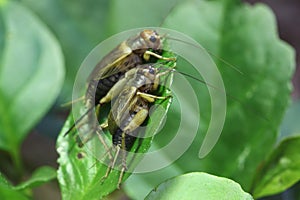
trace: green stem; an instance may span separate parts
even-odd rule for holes
[[[12,161],[16,170],[16,172],[15,176],[18,178],[22,176],[23,172],[23,166],[22,162],[19,148],[14,146],[11,150],[11,155],[10,153],[12,160]]]
[[[2,143],[5,145],[1,147],[4,150],[9,151],[12,161],[16,170],[16,174],[12,174],[17,178],[21,177],[23,170],[22,162],[21,161],[20,148],[20,144],[17,139],[16,136],[16,129],[14,123],[13,125],[11,114],[9,109],[7,105],[9,105],[8,101],[5,101],[4,95],[3,95],[1,89],[0,92],[0,122],[1,130],[1,134],[3,134],[2,139],[3,139]]]

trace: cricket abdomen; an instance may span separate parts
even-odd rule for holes
[[[124,131],[119,128],[118,128],[114,134],[112,136],[112,141],[115,146],[119,146],[124,150],[129,151],[133,145],[133,144],[136,139],[137,138],[133,136],[125,133]],[[122,140],[125,146],[125,150],[124,147],[122,144]],[[123,138],[123,134],[125,134],[124,136],[124,140]],[[135,133],[130,133],[133,134]]]

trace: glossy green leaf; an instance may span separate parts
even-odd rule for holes
[[[10,1],[0,7],[0,27],[0,83],[0,148],[11,153],[15,161],[19,160],[18,155],[19,147],[28,132],[41,118],[48,110],[55,100],[62,85],[64,76],[63,59],[62,53],[59,45],[54,37],[40,20],[27,9],[16,2]]]
[[[20,190],[22,190],[30,188],[30,189],[41,185],[50,181],[56,178],[56,171],[54,168],[46,166],[39,168],[35,171],[33,173],[31,177],[27,180],[16,186],[15,185],[15,189]]]
[[[211,175],[205,173],[195,172],[175,177],[168,180],[161,184],[152,191],[146,198],[146,200],[163,200],[167,199],[178,200],[184,199],[195,200],[221,200],[249,200],[253,199],[250,194],[244,192],[239,184],[229,179],[224,178]]]
[[[291,84],[291,78],[295,65],[294,51],[290,46],[280,40],[277,33],[275,18],[269,8],[261,4],[251,6],[247,4],[237,3],[233,4],[228,1],[185,1],[178,4],[166,19],[164,26],[178,30],[189,35],[215,55],[215,60],[222,75],[228,97],[226,121],[220,139],[210,154],[203,159],[199,159],[198,154],[210,120],[210,111],[211,107],[209,94],[195,81],[191,81],[199,100],[201,120],[200,129],[193,143],[181,158],[167,168],[154,172],[141,175],[135,175],[130,177],[126,184],[126,190],[132,198],[138,199],[143,198],[148,191],[160,182],[170,177],[190,171],[203,171],[232,179],[240,183],[245,190],[249,191],[256,169],[273,148],[276,141],[280,124],[290,100]],[[155,136],[153,144],[159,149],[170,142],[170,137],[179,122],[180,108],[173,104],[170,108],[164,130],[166,134]],[[193,74],[190,66],[183,62],[178,64],[178,70]],[[189,105],[191,109],[185,118],[200,115],[193,110],[194,105]],[[241,74],[231,67],[236,66],[244,74]],[[186,102],[178,102],[182,104],[189,104],[188,97]],[[161,156],[167,159],[170,155],[166,154]],[[223,60],[232,65],[225,64]],[[141,190],[136,190],[137,186]]]
[[[60,156],[58,160],[59,165],[58,174],[58,179],[60,186],[62,194],[63,199],[72,199],[76,200],[81,199],[98,199],[112,191],[117,186],[113,186],[109,181],[108,184],[101,185],[101,177],[103,177],[106,171],[106,167],[100,163],[97,159],[84,148],[79,148],[76,142],[76,136],[69,135],[64,137],[65,132],[70,128],[73,122],[71,113],[62,130],[57,142],[57,150]],[[89,141],[85,146],[87,148],[93,141]],[[118,174],[114,173],[115,178],[118,178]]]
[[[26,200],[30,199],[28,198],[20,192],[14,189],[12,185],[8,183],[6,179],[3,177],[1,173],[0,174],[0,199],[3,200],[10,200],[15,199],[22,200]]]
[[[300,145],[300,135],[288,138],[282,141],[276,149],[272,153],[264,164],[260,167],[258,172],[256,175],[256,179],[253,184],[252,192],[255,198],[259,198],[264,196],[273,195],[281,192],[287,189],[300,180],[300,153],[299,149]]]

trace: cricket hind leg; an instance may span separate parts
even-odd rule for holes
[[[136,129],[144,122],[148,115],[148,110],[144,108],[142,108],[142,109],[138,111],[123,130],[119,128],[116,131],[112,136],[112,141],[116,148],[116,152],[113,159],[108,166],[105,174],[101,179],[102,184],[104,180],[108,177],[111,172],[111,170],[115,167],[117,162],[121,160],[121,168],[117,186],[119,189],[124,175],[127,170],[127,165],[126,161],[127,157],[127,153],[132,147],[136,139],[136,133],[137,133],[139,129]],[[120,156],[120,150],[121,152],[121,159]]]
[[[122,138],[123,137],[125,142],[120,146],[124,146],[122,147],[126,149],[127,150],[122,149],[121,152],[122,153],[121,168],[119,177],[118,182],[117,188],[119,189],[126,171],[128,170],[129,164],[127,164],[128,151],[132,148],[133,145],[137,138],[138,137],[132,136],[137,134],[137,130],[134,130],[131,135],[129,135],[124,132],[124,134],[122,134]]]
[[[136,138],[136,137],[127,134],[123,131],[120,129],[117,130],[122,133],[116,133],[115,135],[116,137],[113,137],[114,146],[116,150],[115,149],[115,154],[113,160],[112,158],[107,168],[105,175],[99,180],[103,183],[107,178],[111,172],[116,166],[120,167],[120,172],[117,184],[117,188],[119,189],[125,173],[127,170],[127,161],[126,163],[127,155],[127,150],[130,149]],[[117,136],[122,136],[120,137]]]
[[[100,104],[99,104],[95,107],[96,117],[87,116],[91,113],[89,113],[93,108],[93,107],[90,109],[77,120],[72,126],[69,130],[76,128],[78,130],[82,128],[87,128],[85,129],[90,131],[78,131],[78,134],[76,137],[76,141],[77,141],[79,147],[81,147],[90,140],[96,135],[97,135],[99,140],[102,144],[109,155],[109,157],[112,157],[107,144],[106,143],[103,136],[102,135],[103,131],[102,130],[107,128],[108,124],[107,125],[107,120],[99,126],[98,119],[98,118],[100,110]],[[88,125],[90,127],[83,127],[84,125]],[[85,119],[83,118],[86,117]]]
[[[103,183],[108,177],[111,172],[112,169],[114,168],[119,156],[120,150],[120,146],[116,145],[118,146],[115,146],[115,151],[116,149],[114,157],[111,160],[110,158],[110,162],[107,166],[107,169],[105,174],[100,180],[101,183]]]
[[[90,140],[95,134],[98,130],[98,114],[100,111],[100,104],[99,104],[95,106],[92,106],[78,119],[76,121],[69,130],[76,128],[78,130],[85,125],[86,125],[90,126],[87,128],[92,130],[87,133],[83,133],[79,131],[77,138],[78,142],[79,142],[79,146],[82,146]],[[96,117],[93,117],[92,112],[94,109],[95,107],[95,111]],[[86,119],[83,118],[87,117],[86,118]],[[68,132],[65,134],[66,135]]]
[[[106,129],[108,126],[107,119],[105,122],[100,125],[99,126],[97,130],[96,129],[96,133],[97,135],[99,140],[104,147],[105,151],[104,155],[100,157],[105,157],[107,154],[109,158],[111,161],[113,158],[111,151],[111,147],[109,147],[105,141],[104,137],[102,136],[103,132],[104,134],[103,129]]]

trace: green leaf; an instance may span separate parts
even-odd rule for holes
[[[268,158],[266,162],[260,167],[258,172],[256,175],[256,179],[253,184],[253,194],[255,198],[259,198],[264,196],[273,195],[281,192],[287,189],[300,180],[300,153],[299,149],[300,145],[300,135],[288,138],[282,141],[276,149],[272,153]]]
[[[16,160],[18,156],[19,147],[29,130],[33,127],[48,110],[55,100],[63,83],[64,71],[63,58],[60,47],[56,40],[46,27],[28,10],[14,1],[10,1],[1,7],[0,20],[0,53],[0,144],[0,148],[10,152]]]
[[[100,183],[101,177],[105,175],[106,170],[105,166],[101,166],[101,164],[96,158],[83,148],[79,148],[76,142],[76,138],[69,135],[64,137],[64,135],[68,129],[72,126],[74,122],[71,113],[68,118],[65,124],[57,141],[57,150],[59,154],[59,158],[58,161],[59,165],[58,174],[58,179],[60,186],[62,194],[63,199],[72,199],[76,200],[83,199],[98,199],[108,193],[107,189],[108,190],[112,190],[108,183],[108,188],[102,187]],[[85,147],[86,147],[94,141],[89,141]]]
[[[209,94],[195,81],[190,81],[198,96],[201,115],[200,129],[193,143],[181,158],[167,168],[147,174],[131,176],[126,183],[126,190],[131,197],[135,199],[143,198],[148,191],[160,182],[170,177],[190,171],[203,171],[232,179],[240,183],[245,190],[249,191],[256,169],[273,148],[277,138],[279,127],[286,109],[290,101],[291,83],[291,78],[295,65],[294,50],[278,38],[275,17],[269,8],[261,4],[251,6],[247,4],[227,4],[228,1],[185,1],[178,4],[166,19],[164,26],[168,28],[172,28],[187,34],[196,40],[203,46],[215,55],[215,60],[222,75],[228,96],[226,120],[222,134],[212,152],[203,159],[199,159],[198,154],[210,121],[211,107]],[[174,137],[174,130],[178,123],[180,108],[173,104],[170,108],[164,132],[169,134],[157,135],[152,143],[159,149],[170,142],[170,137]],[[193,74],[190,65],[177,63],[178,71],[183,71],[189,74]],[[184,118],[200,115],[193,110],[194,105],[189,105],[191,109]],[[222,59],[239,69],[243,74],[239,73],[218,58]],[[186,102],[182,101],[180,105],[189,103],[189,97]],[[169,155],[165,153],[162,157],[168,159]],[[141,190],[136,190],[137,186]]]
[[[244,192],[239,184],[229,179],[224,178],[211,175],[205,173],[195,172],[182,175],[168,180],[161,184],[152,191],[146,198],[146,200],[162,200],[166,199],[179,200],[183,199],[198,200],[235,200],[249,200],[253,199],[250,194]]]
[[[28,198],[20,192],[14,189],[12,185],[10,185],[7,181],[2,175],[0,172],[0,199],[3,200],[10,200],[14,199],[23,200],[28,200]]]
[[[64,103],[70,101],[76,74],[82,62],[91,49],[95,47],[100,42],[109,36],[107,28],[107,24],[109,20],[109,16],[108,14],[110,1],[86,0],[87,1],[57,0],[45,0],[41,1],[31,0],[22,0],[23,3],[34,11],[49,27],[57,37],[62,47],[66,61],[66,78],[60,97],[59,102]]]
[[[45,166],[37,169],[28,180],[16,186],[15,187],[16,190],[22,190],[30,188],[30,189],[41,185],[50,181],[56,178],[56,171],[54,168],[46,166]]]
[[[298,119],[300,111],[300,100],[296,101],[295,101],[291,104],[286,113],[283,121],[281,126],[281,130],[280,139],[292,136],[295,134],[300,133],[300,124],[298,123],[299,121]]]

